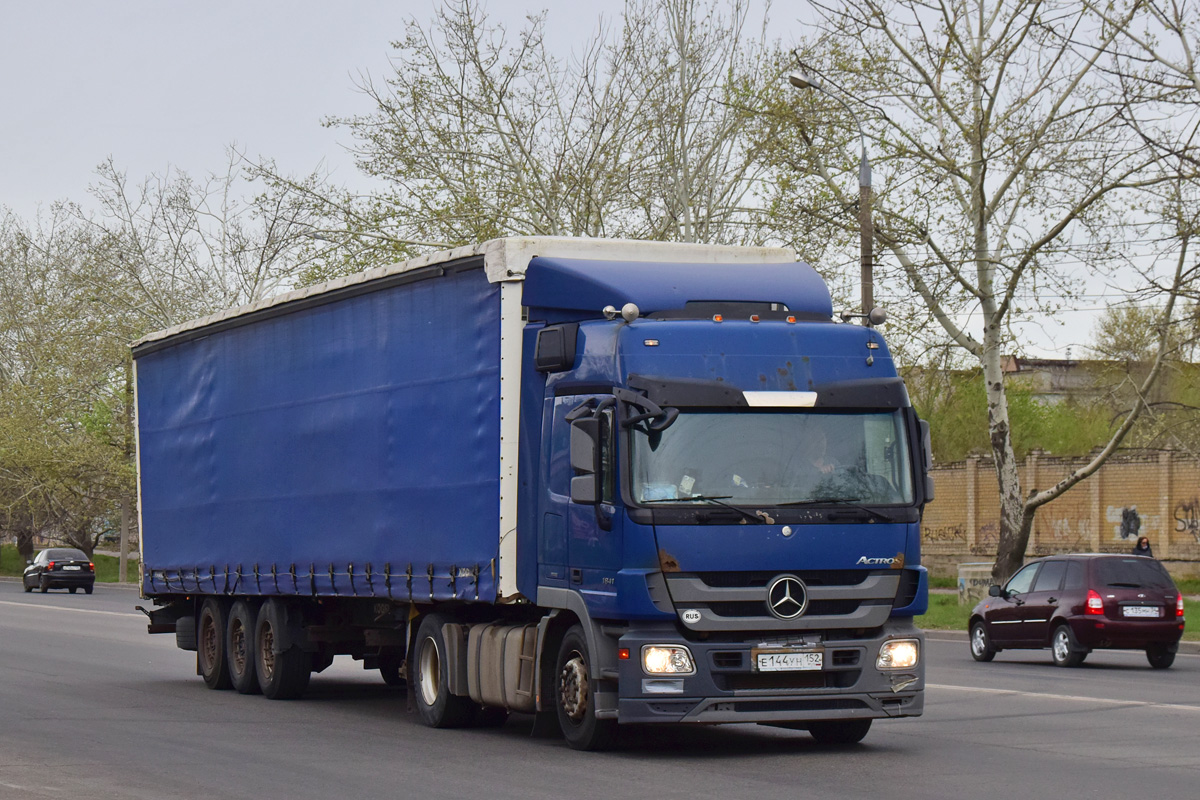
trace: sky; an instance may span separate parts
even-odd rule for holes
[[[325,117],[369,112],[373,106],[355,87],[363,75],[386,76],[391,41],[402,37],[406,18],[431,19],[435,0],[258,0],[186,2],[167,0],[0,0],[0,203],[28,222],[56,200],[69,199],[87,205],[96,167],[110,157],[134,185],[152,173],[182,170],[197,178],[227,169],[227,148],[234,145],[252,159],[273,158],[284,174],[304,175],[318,168],[330,169],[335,182],[366,188],[344,147],[350,142],[346,130],[322,127]],[[484,0],[489,16],[516,33],[528,13],[548,9],[548,42],[561,42],[564,56],[595,31],[600,15],[619,17],[623,0],[590,0],[582,12],[577,3],[560,0]],[[1040,329],[1030,329],[1034,355],[1062,358],[1073,344],[1076,358],[1089,338],[1095,311],[1067,313]],[[787,41],[802,32],[793,7],[778,2],[773,6],[771,34]]]

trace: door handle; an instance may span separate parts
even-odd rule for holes
[[[1050,597],[1049,599],[1048,597],[1048,603],[1052,604],[1056,604],[1058,601],[1058,599],[1054,597]]]

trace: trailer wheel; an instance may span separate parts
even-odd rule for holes
[[[256,610],[245,600],[237,600],[232,607],[228,618],[226,646],[228,669],[232,685],[240,694],[256,694],[260,691],[256,675],[255,637],[254,633]]]
[[[555,701],[559,723],[568,745],[575,750],[601,750],[611,746],[616,732],[616,719],[596,719],[595,696],[598,684],[582,626],[576,625],[567,631],[560,645],[555,670]]]
[[[197,639],[197,671],[210,689],[218,690],[229,689],[232,685],[227,666],[225,643],[226,625],[226,612],[221,602],[215,598],[209,598],[204,601],[199,615]]]
[[[447,673],[449,666],[446,661],[447,648],[442,633],[442,626],[451,621],[441,614],[431,613],[424,618],[420,625],[412,652],[416,657],[409,660],[414,704],[423,723],[429,727],[442,728],[462,727],[470,723],[477,708],[471,699],[451,694],[448,687]]]
[[[295,643],[288,641],[286,621],[287,609],[282,601],[273,598],[267,600],[259,611],[254,631],[257,681],[260,689],[267,698],[277,700],[300,698],[308,687],[314,657]]]

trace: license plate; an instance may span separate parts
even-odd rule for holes
[[[69,571],[78,571],[82,568],[79,566],[68,565],[63,567],[64,570]]]
[[[1159,608],[1152,606],[1125,606],[1123,609],[1123,617],[1143,617],[1158,618],[1160,614]]]
[[[821,670],[823,666],[823,651],[755,651],[755,670],[761,672],[792,671],[804,671]]]

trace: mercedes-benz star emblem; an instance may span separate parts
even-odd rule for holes
[[[801,616],[807,608],[808,602],[808,597],[805,585],[801,579],[793,575],[787,574],[776,577],[769,585],[767,591],[767,608],[772,615],[783,620],[790,620]]]

